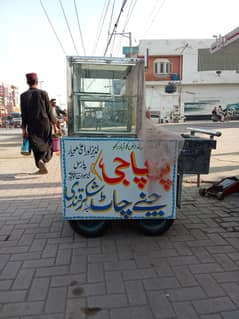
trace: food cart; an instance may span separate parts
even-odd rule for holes
[[[145,128],[144,85],[144,63],[143,59],[94,57],[71,57],[67,57],[68,109],[68,135],[61,138],[61,160],[63,195],[63,213],[64,217],[75,231],[86,236],[97,236],[103,234],[111,221],[124,220],[135,220],[140,228],[144,233],[152,235],[160,235],[169,229],[176,217],[177,195],[177,182],[183,180],[178,178],[177,167],[178,141],[174,140],[157,138],[152,141],[150,127]],[[157,174],[152,174],[149,163],[152,159],[153,164],[157,166]],[[146,141],[140,134],[148,129]],[[170,159],[164,155],[170,152]]]

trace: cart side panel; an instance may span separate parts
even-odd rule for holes
[[[216,148],[216,141],[211,139],[200,138],[190,136],[192,137],[185,138],[184,146],[178,160],[178,172],[185,174],[209,174],[210,164],[211,150]]]
[[[63,184],[63,197],[64,219],[138,219],[155,218],[172,219],[176,218],[176,195],[177,179],[176,162],[172,165],[166,163],[166,167],[162,167],[159,178],[153,182],[149,180],[149,174],[147,165],[144,161],[140,140],[133,138],[109,138],[65,137],[61,139],[61,164]],[[175,154],[177,149],[176,143],[172,141],[175,145]]]

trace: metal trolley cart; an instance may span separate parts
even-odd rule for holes
[[[179,157],[178,162],[178,176],[177,199],[177,207],[181,208],[181,193],[182,189],[183,175],[188,174],[197,174],[197,186],[200,187],[200,174],[209,174],[211,153],[212,149],[216,149],[217,142],[213,137],[221,137],[221,131],[208,130],[200,128],[189,128],[187,129],[191,132],[188,134],[181,134],[185,138],[184,145]],[[201,191],[199,188],[199,193],[201,196]],[[199,134],[196,137],[196,133]]]
[[[157,180],[153,182],[149,180],[149,169],[143,155],[143,147],[138,135],[141,129],[144,109],[144,60],[137,59],[90,57],[67,57],[68,107],[68,136],[64,136],[61,140],[61,159],[63,195],[63,209],[64,219],[68,220],[72,228],[77,232],[87,236],[97,236],[103,234],[109,224],[109,220],[135,220],[143,232],[152,235],[160,235],[169,229],[176,217],[176,207],[179,200],[178,189],[182,188],[177,186],[178,181],[176,156],[174,163],[166,163],[161,169]],[[161,141],[161,143],[173,143],[172,148],[176,155],[177,150],[177,141]]]

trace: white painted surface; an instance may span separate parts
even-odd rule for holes
[[[183,62],[182,77],[182,82],[177,81],[178,89],[176,93],[169,95],[164,92],[165,86],[169,81],[146,81],[146,105],[150,107],[153,110],[159,110],[163,118],[166,114],[171,113],[175,104],[179,105],[180,99],[180,84],[181,86],[181,116],[184,117],[184,108],[182,104],[192,102],[199,102],[203,100],[218,100],[224,109],[227,104],[239,102],[239,73],[235,71],[222,71],[219,77],[216,71],[197,71],[198,61],[198,49],[210,48],[214,41],[213,39],[170,39],[166,40],[141,40],[139,46],[139,55],[143,55],[147,48],[149,49],[149,56],[152,55],[182,55]]]

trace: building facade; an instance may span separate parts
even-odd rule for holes
[[[223,108],[232,103],[239,103],[239,70],[225,70],[222,65],[226,63],[226,57],[212,57],[210,50],[213,40],[211,39],[171,39],[169,40],[141,40],[138,49],[138,57],[143,57],[148,60],[146,62],[147,68],[145,74],[146,102],[146,106],[150,108],[152,113],[157,113],[162,121],[175,121],[208,118],[214,106],[222,105]],[[176,85],[176,92],[169,94],[165,92],[165,86],[169,83]]]
[[[16,86],[3,83],[1,84],[0,85],[0,114],[1,116],[11,112],[19,112],[19,91],[17,86],[16,88]]]

